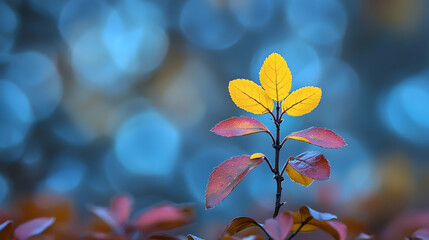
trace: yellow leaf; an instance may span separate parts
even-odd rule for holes
[[[280,101],[284,99],[288,95],[291,88],[292,80],[292,76],[290,70],[287,65],[286,61],[284,60],[282,56],[276,53],[272,53],[264,62],[259,73],[259,75],[262,86],[271,98],[276,101]]]
[[[321,89],[317,87],[303,87],[293,92],[283,101],[282,106],[283,111],[292,116],[300,116],[310,112],[315,108],[316,108],[320,101],[322,93]]]
[[[309,186],[314,180],[303,175],[295,170],[288,164],[286,167],[286,171],[289,177],[295,182],[305,186]]]
[[[255,153],[251,155],[250,158],[250,159],[254,159],[263,158],[265,157],[265,155],[261,153]]]
[[[298,212],[293,212],[292,215],[294,222],[294,223],[291,229],[291,232],[295,232],[301,225],[302,221],[301,216]],[[299,232],[307,232],[314,231],[318,229],[318,227],[307,223],[301,228]]]
[[[253,82],[249,80],[241,79],[237,79],[229,82],[229,89],[230,95],[234,103],[239,107],[249,112],[256,114],[264,114],[272,111],[274,107],[274,104],[272,100],[267,94],[260,86]]]

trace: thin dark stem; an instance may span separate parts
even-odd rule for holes
[[[266,131],[266,133],[268,133],[272,140],[273,144],[275,144],[275,139],[271,132],[270,131]]]
[[[284,172],[285,171],[288,164],[289,160],[293,159],[293,157],[289,157],[289,158],[284,165],[280,174],[280,176],[283,176]]]
[[[286,112],[287,111],[283,111],[280,116],[280,118],[281,120],[283,116]]]
[[[305,225],[310,221],[312,220],[312,217],[307,218],[304,222],[300,223],[302,224],[298,227],[298,229],[287,239],[290,240],[297,235],[304,225]]]
[[[285,143],[288,139],[286,136],[281,143],[280,146],[281,149]]]
[[[259,224],[256,225],[261,229],[262,229],[262,230],[267,236],[269,240],[274,240],[270,234],[266,231],[264,227]]]
[[[273,147],[275,150],[275,163],[274,172],[275,176],[274,177],[276,181],[277,187],[275,206],[275,209],[273,214],[273,218],[275,218],[278,214],[281,207],[284,203],[281,203],[282,183],[284,179],[279,173],[279,169],[280,149],[281,149],[280,144],[280,127],[282,120],[280,116],[280,106],[279,102],[277,102],[276,111],[276,116],[274,120],[274,122],[276,126],[276,133],[275,144],[274,142]]]
[[[276,116],[274,116],[274,113],[270,111],[268,111],[269,115],[270,113],[273,118],[273,120],[276,119]]]
[[[264,159],[267,163],[269,165],[270,169],[274,174],[275,172],[275,171],[270,162],[268,159],[269,158],[264,157]]]

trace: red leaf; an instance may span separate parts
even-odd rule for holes
[[[116,215],[109,209],[104,207],[92,206],[90,207],[89,208],[90,213],[91,212],[102,220],[107,224],[117,233],[122,234],[123,232],[122,228],[116,218]]]
[[[414,233],[412,237],[413,240],[429,240],[429,228],[422,228],[424,229],[420,229],[415,232]]]
[[[230,137],[247,135],[262,132],[268,132],[267,127],[257,120],[253,118],[243,117],[234,117],[223,121],[219,123],[210,130],[219,135],[226,137]]]
[[[181,207],[171,204],[167,204],[163,205],[157,206],[141,213],[134,221],[134,226],[139,230],[147,234],[153,232],[157,231],[166,230],[178,227],[188,224],[193,221],[193,210],[189,206]]]
[[[205,199],[205,205],[206,209],[213,208],[226,198],[243,178],[251,171],[256,167],[261,164],[264,160],[263,158],[254,159],[250,159],[250,155],[243,155],[241,156],[237,156],[225,161],[215,168],[213,172],[210,175],[206,190]]]
[[[53,224],[55,220],[55,218],[37,218],[24,223],[18,226],[15,230],[14,235],[16,239],[22,240],[27,239],[33,236],[40,234]]]
[[[8,220],[4,222],[0,225],[0,239],[3,239],[8,240],[12,238],[13,234],[13,230],[14,230],[12,221]]]
[[[322,213],[315,210],[307,206],[302,206],[299,210],[299,212],[301,216],[301,220],[304,221],[308,218],[311,217],[317,220],[323,221],[327,221],[335,219],[337,219],[338,218],[334,215],[330,213]]]
[[[123,224],[127,221],[131,211],[132,207],[132,198],[126,195],[121,195],[116,197],[112,200],[111,207],[110,206],[111,211],[115,216],[117,222],[122,225]]]
[[[275,218],[271,218],[266,220],[264,226],[264,227],[274,240],[284,240],[289,233],[292,227],[293,223],[293,218],[290,213],[285,212],[279,215]]]
[[[321,153],[314,151],[307,151],[292,159],[287,163],[295,170],[305,176],[317,180],[325,180],[329,178],[330,174],[330,167],[329,163],[326,159]]]
[[[291,133],[286,139],[292,139],[301,141],[309,143],[318,146],[326,148],[340,148],[346,145],[346,144],[342,137],[341,137],[334,132],[328,129],[312,127],[307,129]]]
[[[232,236],[237,233],[247,228],[256,226],[261,227],[254,219],[246,217],[239,217],[234,219],[230,222],[230,223],[225,229],[222,235],[225,236]]]
[[[356,240],[374,240],[374,236],[369,235],[364,233],[360,233],[355,239]]]

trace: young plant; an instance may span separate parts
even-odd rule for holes
[[[277,218],[281,207],[284,203],[281,201],[283,176],[285,172],[294,181],[307,187],[315,180],[327,180],[330,175],[330,165],[325,156],[316,151],[307,151],[295,157],[289,157],[280,169],[280,152],[287,140],[297,140],[325,148],[340,148],[345,146],[345,141],[338,135],[329,129],[313,127],[292,133],[282,139],[279,137],[284,114],[296,117],[309,113],[319,104],[322,93],[320,88],[311,86],[301,88],[289,94],[292,84],[292,76],[285,60],[278,53],[272,53],[264,62],[259,73],[260,80],[262,87],[251,81],[244,79],[238,79],[230,81],[228,89],[233,102],[242,109],[255,114],[270,114],[276,129],[273,135],[268,128],[256,119],[245,117],[234,117],[218,123],[211,131],[225,137],[232,137],[264,132],[270,136],[274,150],[274,165],[263,153],[258,153],[233,157],[217,166],[210,175],[205,196],[205,209],[213,208],[226,198],[243,178],[255,168],[265,161],[273,174],[277,188],[273,213],[273,221],[281,221]],[[301,226],[297,232],[314,217],[309,220],[305,219],[301,222]]]

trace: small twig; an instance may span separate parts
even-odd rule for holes
[[[284,165],[282,170],[280,174],[280,176],[283,176],[284,172],[285,171],[288,164],[289,160],[293,160],[295,158],[293,157],[289,157],[285,164]]]
[[[260,224],[256,223],[257,226],[262,229],[262,230],[267,236],[269,240],[274,240],[270,234],[266,231],[264,227],[263,228]]]
[[[287,111],[283,111],[280,116],[280,120],[286,112]]]
[[[276,116],[271,112],[273,111],[269,111],[269,112],[273,118],[274,119],[276,119]]]
[[[281,149],[285,143],[288,139],[286,136],[281,143],[280,146]]]
[[[270,168],[270,169],[274,174],[275,172],[275,171],[271,164],[269,160],[265,155],[264,158],[264,159],[267,163]]]
[[[305,225],[314,218],[312,217],[308,217],[305,221],[301,223],[301,224],[298,228],[288,239],[289,240],[290,240],[297,235],[304,225]]]
[[[272,140],[273,144],[275,144],[275,139],[271,132],[270,131],[266,131],[266,133],[268,133]]]

